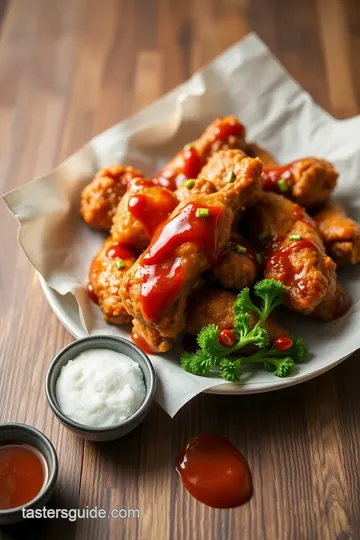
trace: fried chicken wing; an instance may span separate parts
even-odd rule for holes
[[[338,318],[347,313],[351,306],[351,300],[347,292],[343,288],[341,284],[337,281],[335,292],[334,294],[328,294],[325,298],[314,310],[311,315],[316,318],[320,319],[324,321],[329,321]]]
[[[286,165],[265,167],[263,171],[264,184],[263,186],[264,190],[273,191],[284,195],[290,198],[295,202],[307,208],[311,208],[320,205],[329,199],[336,185],[338,174],[331,163],[321,159],[311,158],[300,159]]]
[[[154,178],[161,185],[171,190],[175,190],[187,179],[193,179],[197,177],[201,169],[210,157],[219,150],[228,148],[241,149],[245,148],[245,128],[234,116],[227,116],[216,119],[213,123],[209,125],[200,138],[185,146]]]
[[[212,277],[222,285],[226,289],[231,289],[240,290],[245,287],[253,285],[256,280],[258,267],[256,250],[252,244],[248,241],[233,227],[229,243],[219,258],[217,262],[209,271]]]
[[[287,288],[286,298],[288,306],[305,314],[311,313],[328,295],[334,295],[336,286],[336,266],[332,259],[326,255],[324,246],[313,221],[301,207],[282,196],[268,191],[254,208],[249,209],[249,223],[255,238],[263,238],[268,234],[267,245],[264,252],[264,277],[284,282]]]
[[[207,285],[203,285],[191,293],[188,300],[187,309],[187,324],[186,329],[189,334],[196,336],[204,326],[211,324],[217,325],[220,330],[233,328],[234,321],[233,312],[233,305],[236,299],[235,293],[218,288],[212,288]],[[271,342],[280,336],[288,336],[289,332],[278,323],[273,313],[272,315],[268,317],[263,326],[268,333]],[[243,349],[242,354],[247,355],[256,352],[256,346],[251,345]],[[249,323],[252,328],[258,320],[257,316],[252,312],[248,314],[250,318]]]
[[[132,318],[127,312],[119,295],[119,287],[128,269],[134,264],[136,257],[127,247],[114,242],[112,237],[108,237],[103,244],[101,248],[94,258],[91,265],[89,275],[89,281],[104,316],[104,320],[108,323],[119,325],[130,323]]]
[[[120,165],[113,165],[113,166],[102,169],[96,174],[94,178],[83,190],[81,195],[80,210],[80,215],[87,224],[95,228],[110,231],[112,224],[112,220],[119,202],[126,191],[129,181],[136,177],[143,177],[142,172],[132,167],[127,167]]]
[[[200,177],[212,182],[219,191],[222,188],[227,184],[232,182],[240,170],[242,161],[246,155],[243,151],[230,149],[228,150],[221,150],[212,156],[207,163],[201,170],[199,176]]]
[[[204,179],[201,178],[197,179],[191,179],[184,182],[174,193],[176,197],[179,201],[184,201],[189,200],[197,196],[207,195],[217,192],[216,188],[213,183]]]
[[[233,220],[238,209],[257,198],[261,189],[260,178],[262,167],[260,159],[244,158],[233,183],[229,184],[221,191],[180,203],[163,225],[159,227],[149,246],[126,275],[120,289],[120,294],[126,309],[135,319],[134,328],[149,344],[153,350],[164,352],[170,348],[173,342],[185,326],[185,311],[187,298],[199,276],[213,264],[229,241]]]
[[[114,240],[128,245],[139,251],[147,247],[152,236],[159,224],[166,220],[168,216],[174,209],[177,205],[178,201],[173,192],[158,185],[154,184],[152,180],[142,178],[138,178],[131,181],[125,194],[122,198],[116,210],[113,220],[113,224],[111,231]]]
[[[360,261],[360,224],[356,222],[347,215],[343,205],[330,199],[320,211],[313,215],[315,221],[326,248],[329,254],[338,265],[355,264]]]

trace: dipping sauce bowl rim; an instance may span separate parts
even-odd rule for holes
[[[23,443],[32,448],[40,452],[46,463],[48,470],[48,475],[45,484],[35,497],[22,505],[13,508],[3,509],[0,508],[0,518],[5,515],[8,516],[18,513],[23,508],[27,508],[34,505],[52,490],[56,481],[58,472],[58,458],[54,447],[50,440],[41,432],[37,428],[23,423],[13,422],[6,422],[4,423],[0,423],[0,432],[4,431],[11,428],[14,433],[14,437],[10,439],[0,439],[0,442],[9,441],[9,443]],[[51,458],[49,464],[44,453],[44,452],[29,441],[22,441],[17,438],[16,432],[26,431],[32,439],[39,439],[42,446],[46,446],[49,451]]]
[[[136,345],[129,340],[118,336],[103,334],[94,334],[96,335],[87,336],[72,342],[59,351],[53,359],[49,367],[46,379],[46,395],[50,406],[55,415],[70,427],[78,431],[93,433],[105,433],[111,431],[115,431],[122,427],[130,425],[144,415],[154,399],[156,387],[156,376],[154,368],[148,356]],[[80,343],[89,343],[94,345],[85,348],[83,352],[86,350],[94,350],[98,349],[111,350],[127,355],[126,352],[109,348],[101,345],[101,341],[107,341],[109,340],[119,343],[126,348],[132,348],[144,361],[148,367],[150,375],[150,386],[146,384],[144,372],[139,362],[137,362],[140,368],[144,378],[145,390],[145,397],[139,408],[130,416],[124,420],[116,424],[104,427],[95,427],[79,423],[63,413],[58,404],[55,393],[55,382],[53,391],[51,383],[52,373],[63,355]],[[129,356],[130,360],[136,361]]]

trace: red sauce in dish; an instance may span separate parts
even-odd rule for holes
[[[88,283],[86,287],[88,296],[90,300],[96,304],[98,304],[99,303],[98,296],[97,296],[91,283]]]
[[[231,136],[236,137],[244,137],[246,132],[245,127],[239,122],[234,120],[234,121],[220,123],[214,130],[214,140],[218,141],[226,142]]]
[[[2,443],[0,449],[0,510],[15,508],[22,506],[35,498],[41,491],[45,483],[47,476],[47,469],[44,461],[39,455],[36,450],[27,445],[13,441]]]
[[[263,169],[262,176],[264,182],[263,185],[263,189],[269,191],[273,191],[281,193],[278,184],[279,180],[284,179],[289,187],[293,186],[295,182],[295,178],[293,173],[294,165],[298,162],[294,162],[290,163],[283,166],[271,167],[266,167]]]
[[[151,354],[154,352],[149,345],[146,340],[133,329],[131,335],[131,341],[136,345],[144,352],[147,354]]]
[[[176,468],[182,480],[184,486],[194,498],[207,505],[216,508],[230,508],[244,504],[251,498],[253,491],[251,472],[245,459],[233,444],[224,436],[213,434],[202,434],[191,439],[181,452],[176,463]]]
[[[178,214],[166,221],[162,227],[157,230],[148,249],[140,256],[138,275],[142,283],[140,297],[145,318],[150,321],[154,321],[158,319],[178,294],[184,281],[185,271],[182,260],[176,253],[178,248],[188,242],[195,244],[204,251],[210,262],[215,262],[218,256],[217,240],[218,223],[223,211],[222,207],[207,207],[199,203],[191,202],[182,208]],[[196,217],[196,209],[207,209],[209,213],[207,218]]]
[[[131,259],[135,257],[134,253],[131,250],[128,246],[119,242],[115,242],[115,243],[111,245],[106,254],[109,259],[115,259],[119,258],[123,260]]]
[[[197,178],[203,164],[195,147],[187,144],[167,166],[154,177],[154,181],[167,188],[172,191],[175,191],[180,184],[188,179]]]
[[[303,239],[294,241],[284,246],[272,248],[266,263],[266,270],[274,273],[280,281],[281,280],[285,285],[290,286],[297,285],[301,288],[302,279],[298,278],[296,274],[292,263],[290,257],[293,253],[307,248],[318,249],[315,243],[306,239]],[[277,241],[281,244],[281,238]]]
[[[158,186],[156,187],[157,193],[152,196],[150,194],[142,193],[136,194],[129,199],[128,206],[129,211],[142,225],[149,238],[151,239],[157,227],[166,220],[169,215],[179,203],[175,196],[167,190]]]

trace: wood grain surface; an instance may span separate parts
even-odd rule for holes
[[[59,455],[60,469],[56,492],[51,501],[51,508],[139,508],[140,519],[67,520],[39,521],[0,529],[0,539],[27,538],[94,540],[228,540],[232,539],[275,540],[340,540],[360,538],[360,354],[356,354],[331,372],[300,386],[268,394],[240,397],[201,395],[190,403],[172,420],[155,404],[147,420],[133,434],[113,443],[95,444],[78,439],[59,424],[47,406],[44,388],[45,373],[54,354],[73,339],[53,315],[42,293],[37,276],[16,241],[17,225],[2,204],[0,213],[0,421],[20,421],[36,426],[52,440]],[[8,191],[48,171],[94,135],[148,104],[183,80],[251,30],[257,31],[294,77],[333,115],[343,118],[360,113],[360,5],[358,0],[131,0],[0,0],[0,192]],[[173,466],[179,449],[190,437],[206,430],[225,434],[243,451],[253,472],[254,496],[249,504],[232,510],[213,510],[197,502],[184,491]]]

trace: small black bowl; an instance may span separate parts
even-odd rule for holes
[[[137,427],[143,420],[147,414],[154,398],[156,387],[156,378],[153,366],[148,356],[138,347],[128,340],[119,337],[107,335],[92,335],[78,340],[68,345],[57,354],[53,360],[49,368],[46,380],[46,395],[51,408],[59,420],[68,428],[77,434],[86,439],[94,441],[107,441],[116,439],[124,436]],[[58,405],[55,392],[56,382],[60,374],[61,368],[84,351],[90,349],[104,349],[111,350],[125,354],[133,360],[138,363],[143,373],[146,391],[144,400],[140,407],[133,415],[116,425],[102,428],[96,428],[78,423],[64,414]]]

